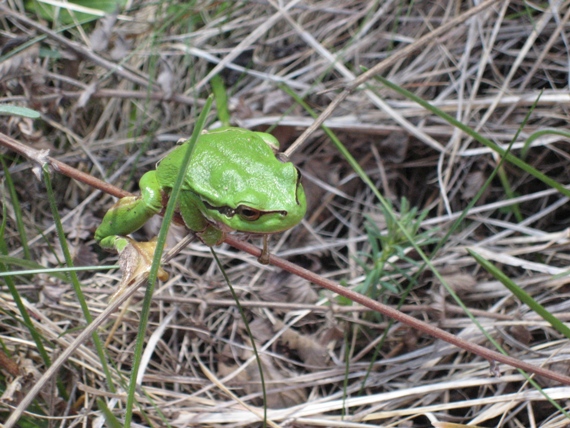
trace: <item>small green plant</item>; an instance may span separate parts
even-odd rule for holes
[[[392,277],[386,274],[395,272],[408,277],[407,273],[401,269],[401,261],[413,266],[418,263],[407,255],[414,245],[423,246],[433,242],[431,230],[419,233],[422,221],[427,217],[428,209],[418,213],[417,207],[410,207],[408,200],[402,197],[400,205],[400,214],[398,215],[394,212],[392,204],[388,201],[388,207],[381,207],[386,223],[384,233],[376,222],[368,215],[365,225],[370,249],[370,253],[358,253],[362,257],[356,261],[365,272],[366,277],[363,283],[359,284],[354,290],[376,300],[383,294],[384,290],[397,294],[401,292],[399,285]],[[405,235],[413,237],[413,243]],[[400,226],[398,226],[397,215]],[[407,231],[406,235],[403,229]]]
[[[100,18],[105,14],[111,14],[118,10],[122,9],[126,4],[126,0],[74,0],[67,3],[62,2],[60,6],[56,6],[36,0],[30,0],[25,2],[25,6],[28,11],[35,13],[40,17],[51,22],[58,22],[65,25],[72,24],[76,22],[86,23]]]
[[[34,110],[24,107],[17,106],[8,104],[0,104],[0,115],[14,115],[26,117],[30,118],[35,119],[40,117],[40,113]]]

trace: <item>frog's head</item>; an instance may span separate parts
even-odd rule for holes
[[[219,192],[217,199],[218,203],[202,199],[206,216],[222,230],[234,230],[250,233],[275,233],[287,230],[298,224],[304,216],[306,211],[306,200],[299,170],[290,162],[283,162],[280,167],[274,165],[271,170],[261,170],[251,176],[251,179],[244,180],[243,174],[236,178],[234,169],[226,169],[224,182],[232,182],[232,186],[225,186],[227,193]],[[243,187],[235,184],[246,181]]]
[[[275,233],[289,229],[300,222],[306,212],[306,201],[299,170],[278,152],[278,142],[272,135],[236,128],[229,128],[202,135],[193,154],[192,163],[187,175],[186,188],[192,191],[199,200],[200,212],[220,229],[225,231],[232,230],[253,233]]]

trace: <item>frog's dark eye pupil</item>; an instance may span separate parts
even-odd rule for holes
[[[248,221],[254,221],[258,219],[262,215],[261,211],[245,206],[238,206],[236,210],[239,216]]]

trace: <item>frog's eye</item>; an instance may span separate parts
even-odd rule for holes
[[[258,210],[242,205],[241,205],[237,207],[236,211],[241,218],[247,221],[255,221],[259,219],[262,214],[262,212]]]

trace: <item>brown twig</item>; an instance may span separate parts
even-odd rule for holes
[[[497,361],[525,371],[551,379],[570,386],[570,377],[551,371],[499,353],[459,338],[445,331],[405,314],[398,310],[371,299],[365,296],[333,282],[290,262],[270,254],[270,264],[281,268],[353,301],[422,332],[480,356],[491,362]],[[257,257],[261,254],[261,250],[250,244],[228,235],[225,242],[239,249]]]
[[[48,156],[48,151],[42,150],[35,150],[0,132],[0,145],[4,146],[17,153],[23,156],[32,162],[37,164],[42,167],[47,163],[56,171],[62,174],[112,195],[121,198],[130,195],[130,193],[94,177],[91,175],[78,170],[58,160]]]

